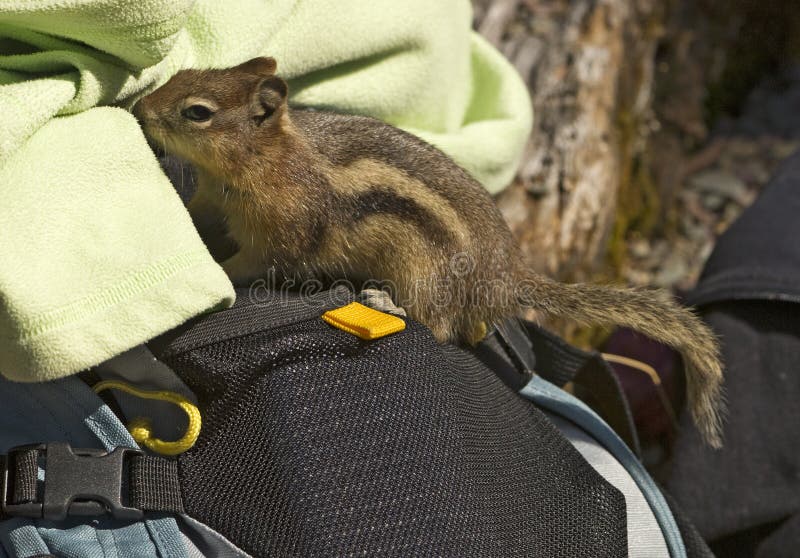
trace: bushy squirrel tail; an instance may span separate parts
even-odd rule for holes
[[[588,325],[628,327],[676,350],[682,355],[687,383],[688,403],[693,420],[705,441],[714,448],[722,447],[722,419],[724,412],[722,389],[723,376],[717,339],[707,325],[689,309],[679,305],[665,292],[660,290],[612,287],[601,285],[560,283],[531,271],[516,291],[518,303],[524,307],[540,311],[551,316],[567,318]]]

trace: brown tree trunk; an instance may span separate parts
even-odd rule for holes
[[[570,280],[584,279],[593,272],[606,253],[609,236],[614,230],[618,201],[625,200],[650,128],[654,55],[663,16],[660,0],[475,0],[476,28],[510,59],[530,87],[534,111],[534,127],[517,180],[497,200],[531,264],[542,271]],[[636,190],[634,197],[640,204],[642,192]]]

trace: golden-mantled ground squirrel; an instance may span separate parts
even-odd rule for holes
[[[227,70],[184,70],[137,104],[135,112],[148,136],[167,150],[195,166],[198,189],[188,208],[194,214],[221,212],[240,251],[222,265],[236,284],[273,272],[282,278],[389,282],[396,302],[414,319],[428,326],[438,340],[474,343],[485,334],[486,326],[519,314],[527,307],[588,324],[629,326],[680,351],[684,359],[692,416],[705,439],[713,446],[721,445],[721,369],[715,337],[702,321],[661,292],[585,284],[562,284],[527,269],[502,217],[486,190],[442,152],[408,133],[372,118],[288,107],[286,82],[275,75],[276,63],[273,58],[257,58]]]

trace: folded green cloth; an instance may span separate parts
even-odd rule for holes
[[[328,0],[45,0],[23,1],[0,1],[0,342],[0,373],[12,379],[29,381],[53,379],[93,366],[198,314],[231,304],[235,295],[227,278],[205,249],[180,201],[149,150],[136,121],[125,109],[183,67],[228,67],[258,55],[274,55],[297,103],[375,116],[410,131],[441,147],[494,192],[504,186],[512,177],[531,124],[530,101],[524,86],[507,61],[470,30],[471,8],[467,0],[374,0],[355,2]]]

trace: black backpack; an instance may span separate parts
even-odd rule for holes
[[[6,512],[70,511],[68,498],[80,495],[79,513],[97,514],[106,511],[133,519],[142,511],[183,513],[219,533],[252,556],[460,556],[623,557],[628,555],[625,497],[588,463],[536,405],[517,394],[534,368],[557,383],[569,381],[604,398],[607,410],[599,409],[635,447],[635,437],[609,368],[597,355],[581,352],[532,325],[509,324],[473,350],[437,343],[425,326],[404,319],[404,330],[367,342],[320,319],[324,312],[351,303],[353,296],[344,288],[306,296],[281,292],[268,301],[240,289],[233,308],[198,318],[152,341],[149,346],[196,394],[204,425],[194,446],[173,460],[122,449],[102,458],[103,452],[90,452],[79,459],[98,473],[95,479],[76,473],[70,451],[61,444],[17,449],[9,459]],[[46,453],[47,469],[59,467],[62,486],[45,487],[45,506],[37,502],[37,460]],[[675,515],[687,556],[711,556],[692,526]],[[62,507],[48,507],[48,496],[61,495]],[[127,479],[115,485],[107,471]]]

